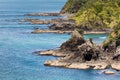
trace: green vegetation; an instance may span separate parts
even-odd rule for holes
[[[62,13],[74,13],[78,12],[78,10],[89,0],[68,0],[64,7],[63,8],[61,12]]]
[[[77,25],[80,27],[86,27],[92,29],[96,29],[94,28],[99,29],[112,28],[120,23],[120,0],[68,0],[68,1],[61,12],[72,13],[74,13],[74,16],[71,18],[75,20]]]
[[[114,29],[110,34],[108,38],[103,42],[103,48],[105,49],[109,48],[108,49],[111,47],[114,47],[115,50],[119,45],[120,47],[120,23],[118,26],[114,28]]]

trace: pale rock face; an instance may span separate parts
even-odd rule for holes
[[[120,71],[120,63],[119,62],[117,63],[112,63],[111,66],[112,69]]]
[[[46,51],[42,51],[38,53],[41,55],[45,55],[56,56],[63,57],[67,55],[67,54],[64,53],[59,51],[60,50],[50,50]]]
[[[66,67],[70,64],[65,62],[61,62],[58,60],[49,60],[45,62],[44,65],[48,66],[52,66],[61,67]]]
[[[109,66],[107,63],[103,62],[99,62],[97,63],[90,64],[88,65],[94,68],[92,69],[98,70],[102,70],[108,68]]]
[[[72,64],[68,66],[68,68],[79,69],[89,69],[90,67],[85,63],[72,63]]]

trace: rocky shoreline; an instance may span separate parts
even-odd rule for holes
[[[45,24],[50,24],[52,25],[48,26],[49,30],[42,30],[38,28],[35,28],[31,33],[39,34],[42,33],[55,33],[60,34],[67,33],[71,33],[75,30],[74,29],[78,28],[79,29],[78,25],[77,27],[75,21],[70,19],[70,16],[71,18],[72,14],[67,14],[53,13],[33,13],[31,14],[27,14],[25,15],[32,16],[61,16],[62,14],[62,18],[53,19],[47,20],[34,19],[28,18],[23,19],[18,22],[21,24],[25,22],[29,22],[27,23],[35,25],[34,24],[40,25]],[[100,29],[94,30],[95,29],[91,30],[87,29],[88,28],[84,29],[80,28],[80,29],[84,30],[84,34],[108,34],[110,31],[110,29],[103,29],[105,30]]]
[[[54,50],[42,51],[37,54],[44,55],[54,56],[61,57],[55,60],[49,60],[45,61],[44,65],[46,66],[50,66],[61,67],[73,69],[89,69],[102,70],[111,68],[111,69],[115,70],[120,71],[120,62],[119,60],[117,61],[112,58],[115,56],[115,52],[114,54],[109,52],[104,51],[104,50],[101,46],[101,45],[94,44],[91,39],[86,41],[82,36],[83,35],[80,35],[78,31],[75,30],[72,34],[71,38],[60,46],[60,49]],[[115,74],[114,72],[110,71],[106,71],[103,73],[108,74]],[[117,57],[119,57],[118,55]]]
[[[107,69],[111,68],[115,70],[120,71],[120,65],[119,60],[117,60],[119,57],[120,56],[116,54],[118,53],[112,52],[108,52],[102,48],[102,45],[93,44],[92,39],[86,40],[83,38],[83,34],[107,34],[111,32],[112,31],[108,29],[102,30],[97,30],[79,29],[77,25],[76,27],[75,21],[71,20],[67,17],[68,18],[63,19],[65,18],[54,19],[48,20],[30,19],[24,19],[20,21],[20,23],[27,22],[29,22],[31,24],[51,24],[53,25],[49,26],[49,30],[40,30],[39,28],[35,28],[32,33],[36,34],[43,33],[56,33],[60,34],[67,33],[72,34],[71,38],[60,46],[60,49],[54,50],[43,51],[39,51],[38,54],[42,55],[53,56],[61,57],[55,60],[49,60],[45,61],[44,65],[47,66],[52,66],[68,68],[77,69],[95,69],[100,70]],[[27,16],[47,16],[51,15],[52,17],[52,14],[33,14]],[[114,72],[110,71],[106,71],[103,73],[108,74],[114,74]],[[85,30],[84,33],[80,30]],[[53,16],[59,16],[55,14],[55,15],[53,14]],[[119,51],[118,54],[120,54]],[[75,29],[77,28],[78,30]]]

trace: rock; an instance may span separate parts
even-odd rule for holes
[[[66,31],[54,30],[41,30],[37,28],[35,28],[33,32],[30,32],[35,34],[46,33],[54,33],[61,34],[68,33],[69,34],[73,32],[71,31]]]
[[[112,69],[120,71],[120,63],[119,62],[117,63],[116,61],[115,63],[111,63],[111,67]]]
[[[47,55],[54,56],[63,57],[67,55],[68,54],[63,53],[62,51],[56,50],[50,50],[46,51],[40,51],[39,54],[42,55]]]
[[[103,73],[108,75],[115,74],[115,72],[108,70],[106,71],[103,72]]]
[[[93,63],[88,63],[88,67],[89,66],[93,69],[97,70],[101,70],[109,68],[109,64],[103,61],[103,62],[98,61]]]
[[[89,68],[94,69],[95,69],[99,70],[108,68],[108,64],[103,62],[98,62],[100,63],[96,62],[91,62],[93,63],[89,62],[80,62],[68,61],[64,59],[60,58],[56,60],[51,60],[45,61],[44,65],[47,66],[54,66],[67,68],[78,69],[91,69]]]
[[[60,16],[60,13],[32,13],[30,14],[24,14],[27,16]]]
[[[45,61],[44,65],[47,66],[52,66],[61,67],[65,67],[69,65],[70,64],[65,62],[61,62],[58,60],[47,60],[49,61]]]
[[[57,60],[49,60],[44,63],[44,65],[51,66],[55,66],[67,68],[82,69],[98,69],[96,70],[100,69],[99,70],[108,68],[110,67],[110,63],[106,60],[108,59],[106,57],[105,60],[102,60],[103,57],[101,57],[107,55],[105,54],[104,54],[103,50],[100,45],[97,45],[92,42],[92,39],[86,40],[84,40],[83,36],[83,32],[79,30],[74,30],[70,39],[61,45],[60,49],[57,51],[50,50],[46,52],[41,52],[40,54],[44,55],[44,54],[48,55],[59,56],[64,56],[64,57],[56,59]]]
[[[89,66],[85,63],[73,63],[71,64],[66,68],[78,69],[89,69],[91,67]]]
[[[54,24],[49,27],[51,30],[63,30],[61,31],[68,30],[74,30],[76,28],[75,24],[71,23],[72,22],[68,22],[64,23],[66,22],[62,22],[56,23],[58,22],[55,23],[54,21]]]
[[[62,44],[60,48],[62,49],[60,50],[67,51],[76,51],[79,44],[80,45],[82,44],[85,43],[85,41],[83,37],[81,36],[83,35],[78,34],[80,33],[75,30],[72,35],[70,39],[64,43]]]

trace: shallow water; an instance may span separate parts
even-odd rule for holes
[[[37,27],[43,29],[48,29],[47,25],[31,25],[27,23],[22,24],[18,24],[19,22],[19,20],[26,18],[32,18],[45,19],[58,18],[56,17],[51,16],[47,17],[36,17],[24,16],[24,14],[38,12],[59,12],[63,5],[65,4],[66,0],[28,0],[30,1],[24,0],[0,0],[0,80],[119,80],[120,78],[120,76],[118,75],[113,75],[107,76],[103,74],[102,75],[102,71],[92,70],[82,70],[66,69],[54,67],[47,67],[43,65],[44,61],[50,59],[56,59],[56,57],[40,56],[33,54],[34,51],[45,50],[51,49],[58,48],[61,44],[62,43],[68,39],[69,39],[70,35],[66,34],[52,34],[54,33],[46,34],[30,34],[34,27]],[[103,34],[101,35],[85,35],[85,39],[92,38],[95,43],[100,43],[108,36]]]

